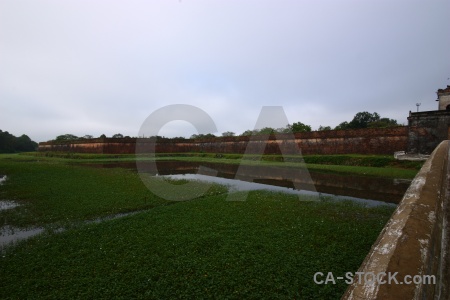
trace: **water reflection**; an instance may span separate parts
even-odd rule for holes
[[[24,239],[34,236],[43,232],[44,232],[44,228],[40,227],[29,228],[27,229],[19,228],[7,225],[0,228],[0,252],[3,251],[4,247],[10,244],[13,244],[18,241]]]
[[[242,191],[265,190],[294,194],[315,196],[319,196],[318,199],[328,198],[332,201],[351,201],[360,203],[370,207],[382,205],[391,205],[395,206],[395,204],[382,201],[345,196],[335,195],[324,193],[319,193],[315,191],[303,190],[298,190],[291,188],[284,187],[244,181],[204,175],[198,174],[178,174],[174,175],[162,175],[174,179],[196,180],[216,183],[228,186],[231,191]]]
[[[4,249],[4,248],[17,242],[24,239],[46,232],[58,233],[62,232],[66,229],[55,224],[50,226],[46,229],[42,227],[20,228],[12,226],[6,225],[0,228],[0,254]],[[110,220],[121,218],[139,213],[140,211],[133,211],[135,212],[121,213],[117,214],[98,218],[97,219],[74,222],[71,224],[71,228],[73,228],[87,224],[98,223]]]
[[[3,210],[11,209],[16,207],[20,205],[20,204],[14,201],[8,200],[0,200],[0,211]]]
[[[382,201],[396,204],[400,202],[411,181],[402,179],[393,179],[374,177],[318,172],[310,171],[310,175],[317,192],[322,193]],[[294,182],[285,178],[295,178],[294,174],[294,168],[275,166],[241,166],[239,180],[289,188],[294,189]],[[223,163],[193,162],[174,161],[156,161],[159,175],[192,174],[210,175],[207,170],[199,173],[199,167],[201,166],[212,169],[217,171],[217,177],[235,179],[239,165],[234,165]],[[109,168],[119,167],[131,169],[136,169],[136,164],[133,162],[122,162],[124,163],[90,164],[90,166]],[[307,186],[309,182],[303,181],[302,178],[296,178],[295,183],[302,186]]]

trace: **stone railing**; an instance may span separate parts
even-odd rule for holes
[[[448,161],[449,153],[449,141],[443,141],[434,151],[415,178],[400,203],[373,246],[359,270],[363,274],[367,274],[368,282],[355,280],[348,288],[342,299],[450,299],[449,237],[448,223],[450,219],[449,194],[450,165]],[[389,275],[394,276],[397,282],[393,280],[389,281]],[[378,280],[372,281],[373,275],[378,276]]]

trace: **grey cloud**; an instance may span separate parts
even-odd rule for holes
[[[405,124],[408,111],[416,109],[415,102],[422,102],[421,110],[436,110],[435,90],[450,84],[450,40],[450,20],[447,15],[450,4],[446,1],[260,1],[102,1],[4,1],[0,3],[0,129],[17,134],[25,133],[39,141],[47,140],[63,133],[109,135],[119,132],[135,136],[147,116],[165,105],[181,103],[195,105],[211,115],[220,132],[227,131],[242,132],[253,127],[263,105],[282,105],[290,122],[301,121],[316,128],[320,125],[334,126],[353,117],[359,111],[377,112]],[[167,124],[162,133],[170,136],[191,135],[193,129],[182,122]]]

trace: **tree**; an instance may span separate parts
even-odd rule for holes
[[[217,137],[213,134],[210,133],[206,134],[195,134],[191,135],[191,137],[189,138],[194,139],[209,138],[213,138]]]
[[[17,138],[16,137],[15,146],[15,152],[21,152],[32,151],[36,151],[38,144],[30,139],[28,136],[24,134]]]
[[[72,134],[63,134],[65,135],[60,135],[56,137],[56,141],[67,141],[80,139],[78,137]]]
[[[367,128],[369,125],[369,123],[376,122],[380,120],[380,116],[379,114],[375,112],[372,114],[368,112],[364,111],[366,112],[360,112],[355,115],[353,119],[349,124],[349,128],[357,129],[360,128]]]
[[[332,130],[330,126],[324,126],[320,125],[318,129],[318,131],[327,131]]]
[[[252,136],[250,135],[254,134],[254,131],[251,130],[247,130],[243,132],[240,136]]]
[[[345,121],[341,123],[334,128],[336,130],[340,130],[349,129],[349,123],[346,121]]]
[[[261,135],[265,134],[269,134],[269,135],[274,133],[275,131],[275,129],[270,127],[265,127],[261,129],[255,134],[259,134]]]
[[[114,138],[123,138],[123,135],[119,133],[117,134],[115,134],[111,137]]]
[[[275,131],[279,133],[290,133],[291,131],[290,125],[289,124],[284,127],[278,128]]]
[[[371,113],[364,111],[365,112],[360,112],[355,115],[351,122],[344,121],[334,128],[335,130],[344,129],[349,129],[370,128],[381,128],[388,127],[399,126],[396,120],[387,118],[380,118],[379,114],[375,112]]]
[[[311,132],[311,127],[310,125],[306,125],[301,122],[297,122],[290,125],[290,128],[293,133],[302,132]]]
[[[3,132],[0,129],[0,153],[11,153],[15,152],[14,139],[15,137],[12,135],[7,131]]]
[[[222,135],[224,137],[230,137],[235,136],[235,133],[230,131],[225,131],[227,132],[223,132]]]
[[[21,135],[20,137],[16,137],[8,132],[0,130],[0,153],[10,153],[19,152],[32,151],[36,151],[38,144],[30,139],[27,135]]]
[[[100,138],[106,138],[106,136],[107,135],[104,134],[100,135],[99,139]]]
[[[387,118],[382,118],[378,121],[377,121],[369,123],[368,127],[373,128],[382,128],[399,126],[399,125],[396,120]]]

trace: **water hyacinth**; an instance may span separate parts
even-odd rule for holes
[[[132,298],[160,299],[175,298],[217,298],[240,299],[247,298],[270,299],[277,298],[332,299],[339,298],[347,287],[343,281],[335,285],[322,286],[313,284],[313,273],[318,272],[332,272],[338,275],[356,271],[392,212],[394,207],[386,206],[369,207],[347,201],[336,202],[323,197],[316,201],[298,201],[298,195],[266,191],[249,191],[245,201],[227,201],[228,189],[220,185],[212,185],[206,193],[188,201],[169,201],[150,192],[136,173],[131,170],[116,168],[95,168],[66,163],[58,158],[47,158],[40,161],[31,161],[24,156],[13,156],[14,161],[0,157],[0,171],[8,176],[8,183],[1,186],[0,196],[21,203],[16,208],[0,211],[2,226],[8,225],[17,228],[46,226],[56,228],[36,237],[29,238],[6,248],[0,260],[0,277],[2,298]],[[107,216],[126,212],[137,212],[117,219],[106,219],[96,222],[91,221]],[[188,182],[172,179],[171,184],[182,186]],[[191,188],[197,189],[203,184],[197,181]]]

